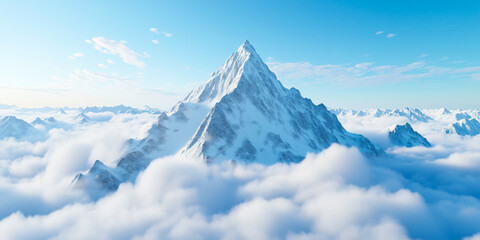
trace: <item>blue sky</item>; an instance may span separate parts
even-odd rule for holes
[[[316,103],[323,103],[332,108],[340,107],[358,109],[375,107],[396,108],[408,106],[423,108],[480,108],[480,1],[240,1],[47,1],[1,1],[0,7],[0,103],[33,107],[46,106],[82,106],[122,104],[139,107],[146,105],[168,109],[191,89],[206,81],[209,77],[244,40],[248,39],[286,87],[295,87]]]

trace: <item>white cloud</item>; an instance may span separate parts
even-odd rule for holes
[[[119,55],[125,63],[141,68],[145,67],[145,63],[137,58],[142,56],[124,45],[125,41],[118,42],[114,40],[110,40],[103,37],[95,37],[91,40],[87,40],[87,43],[93,44],[96,49],[104,53],[116,55]]]
[[[71,83],[89,86],[94,83],[98,83],[113,84],[120,87],[130,87],[136,84],[136,81],[131,79],[127,77],[123,77],[115,73],[108,73],[96,72],[84,69],[78,69],[71,73],[68,77],[66,81]]]
[[[445,56],[439,59],[440,61],[444,61],[449,59],[449,58]]]
[[[470,74],[470,78],[473,80],[480,80],[480,73],[472,73],[474,74]]]
[[[419,55],[419,58],[424,58],[430,55],[428,54],[424,54],[426,53]]]
[[[54,113],[50,111],[44,112],[33,112],[33,117],[39,116],[44,117],[52,117],[61,122],[55,128],[48,131],[49,138],[42,142],[18,142],[12,139],[0,139],[0,193],[3,198],[3,204],[0,208],[0,220],[14,211],[20,210],[25,214],[40,214],[60,208],[68,204],[87,201],[85,196],[71,188],[71,181],[74,175],[89,168],[95,159],[106,159],[106,162],[113,162],[123,153],[125,140],[139,134],[139,128],[149,120],[140,117],[130,116],[130,122],[120,116],[113,119],[106,123],[93,124],[87,127],[77,126],[72,125],[71,120],[78,112],[74,111],[67,114]],[[31,113],[27,111],[23,117],[28,117]],[[125,131],[118,131],[118,128],[126,127]]]
[[[477,152],[468,152],[466,153],[454,153],[448,157],[447,158],[435,160],[433,163],[437,164],[466,169],[469,170],[480,170],[480,152],[476,153]]]
[[[172,37],[173,35],[174,34],[170,33],[164,31],[161,33],[163,33],[165,37]]]
[[[475,235],[464,238],[463,240],[480,240],[480,232],[476,234]]]
[[[113,63],[115,62],[109,59],[107,59],[107,63],[111,64],[115,64]]]
[[[388,38],[392,38],[398,35],[399,34],[395,34],[391,33],[389,35],[388,33],[386,37]]]
[[[105,65],[100,63],[100,64],[97,65],[100,67],[106,69],[110,68],[109,67]]]
[[[383,31],[380,31],[376,32],[376,35],[379,35],[385,33]]]
[[[68,58],[72,59],[79,58],[85,56],[83,53],[78,52],[76,53],[75,53],[71,56]]]
[[[151,41],[155,44],[158,44],[159,42],[159,40],[153,40]]]
[[[64,207],[47,215],[39,215],[27,218],[21,213],[15,213],[0,222],[0,230],[5,238],[64,238],[68,236],[82,238],[115,238],[162,239],[166,238],[187,239],[195,238],[206,239],[232,237],[246,239],[297,238],[302,237],[312,239],[362,235],[381,238],[387,231],[392,233],[389,237],[407,238],[407,233],[400,223],[408,219],[409,215],[422,213],[425,207],[421,198],[416,194],[405,190],[390,192],[380,187],[371,187],[363,188],[344,184],[342,179],[364,178],[364,168],[369,168],[357,150],[349,150],[343,147],[335,146],[320,156],[311,155],[309,159],[297,165],[278,164],[270,167],[258,165],[238,165],[234,168],[226,165],[208,166],[201,162],[174,158],[167,158],[154,161],[140,177],[135,185],[128,183],[121,186],[117,192],[94,203],[78,203]],[[356,161],[354,165],[363,167],[357,171],[343,170],[341,166],[353,169],[348,163],[349,159]],[[336,158],[343,155],[347,157],[344,163],[335,163]],[[275,182],[286,183],[287,191],[278,187],[282,187]],[[324,160],[329,163],[326,167],[319,163]],[[334,211],[343,208],[347,211]],[[30,231],[23,231],[26,226]],[[76,149],[85,153],[89,151]]]
[[[159,32],[157,28],[150,28],[150,31],[154,33],[159,34]]]

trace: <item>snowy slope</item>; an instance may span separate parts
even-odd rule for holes
[[[431,147],[431,145],[427,140],[426,138],[425,138],[417,132],[413,130],[413,129],[409,123],[407,123],[403,125],[396,125],[394,129],[391,131],[389,131],[389,137],[392,143],[398,146],[411,147],[418,146]]]

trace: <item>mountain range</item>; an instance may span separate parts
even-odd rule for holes
[[[463,136],[475,136],[480,134],[480,111],[476,110],[449,110],[445,108],[437,109],[427,109],[406,108],[402,109],[397,109],[393,110],[387,109],[369,109],[357,111],[358,110],[334,109],[329,110],[340,118],[344,119],[365,118],[365,119],[372,118],[401,118],[408,122],[417,123],[427,123],[431,121],[440,122],[445,126],[442,132],[448,134],[455,134]]]

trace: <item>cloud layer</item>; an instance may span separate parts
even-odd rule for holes
[[[434,128],[416,124],[414,128],[425,134],[434,145],[434,149],[416,148],[392,148],[383,158],[367,159],[356,149],[335,145],[317,154],[308,154],[300,164],[277,164],[269,166],[228,162],[208,165],[200,161],[172,156],[154,160],[135,182],[122,184],[118,191],[95,202],[88,199],[88,195],[71,187],[70,182],[76,173],[87,170],[97,158],[111,166],[125,150],[125,140],[140,137],[156,116],[147,114],[140,115],[101,113],[88,115],[93,121],[88,124],[78,125],[69,120],[76,112],[54,116],[65,123],[65,127],[48,130],[49,138],[43,142],[30,143],[7,139],[0,140],[0,193],[4,202],[0,207],[0,231],[5,239],[51,238],[56,239],[293,239],[359,239],[460,238],[475,235],[480,227],[480,194],[476,187],[480,176],[477,162],[480,138],[441,137]],[[372,133],[386,125],[405,120],[384,118],[370,125]],[[348,129],[361,124],[360,120],[341,120]],[[29,113],[19,117],[33,118],[35,114]]]
[[[125,63],[136,66],[136,67],[141,68],[145,67],[145,63],[138,58],[142,56],[129,48],[124,44],[125,42],[106,39],[105,37],[95,37],[90,40],[86,40],[87,43],[94,45],[95,49],[108,54],[118,55]]]

